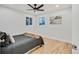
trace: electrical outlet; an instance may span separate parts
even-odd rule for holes
[[[72,45],[72,49],[77,50],[77,46],[76,45]]]

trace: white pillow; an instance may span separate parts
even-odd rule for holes
[[[0,38],[0,42],[5,42],[5,40],[1,40]]]
[[[12,35],[10,33],[9,36],[11,43],[15,43],[15,41]]]

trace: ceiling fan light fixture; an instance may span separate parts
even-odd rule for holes
[[[44,11],[44,9],[40,9],[45,5],[43,4],[39,5],[39,6],[36,4],[30,5],[32,4],[26,4],[32,8],[33,9],[27,9],[29,10],[33,10],[35,14],[36,13],[39,11]]]
[[[35,9],[34,13],[37,14],[37,11]]]

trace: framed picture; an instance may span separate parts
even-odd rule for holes
[[[26,25],[32,25],[32,18],[30,17],[26,17]]]
[[[50,17],[49,21],[50,19],[50,24],[62,24],[62,16],[54,16]]]
[[[39,25],[45,25],[45,17],[39,17]]]

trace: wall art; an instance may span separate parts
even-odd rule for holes
[[[26,25],[32,25],[32,17],[26,17]]]
[[[62,16],[54,16],[50,17],[49,21],[50,19],[50,24],[62,24]]]
[[[45,25],[45,17],[39,17],[39,25]]]

